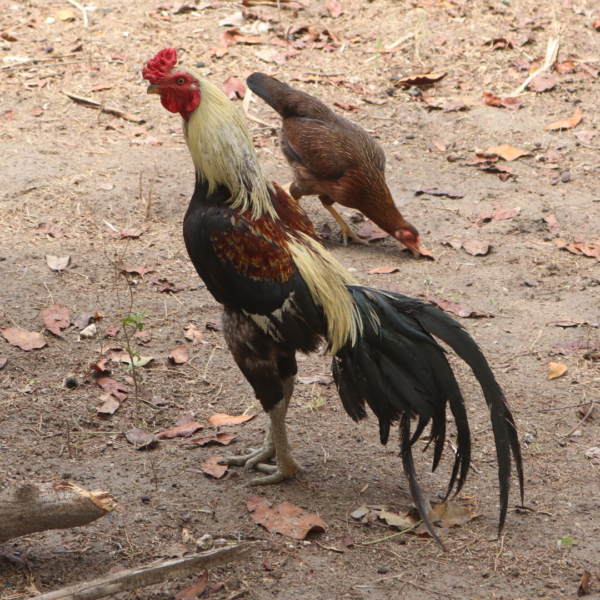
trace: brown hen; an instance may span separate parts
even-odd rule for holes
[[[337,221],[341,228],[345,246],[348,237],[363,242],[333,207],[334,202],[359,211],[419,256],[420,237],[415,227],[406,221],[395,205],[385,179],[385,155],[383,149],[363,128],[337,115],[319,100],[280,81],[263,73],[254,73],[247,78],[248,87],[283,117],[281,144],[283,153],[294,172],[294,180],[290,187],[290,193],[295,200],[307,195],[318,195],[323,205]]]

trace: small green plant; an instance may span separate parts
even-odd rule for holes
[[[374,67],[375,71],[377,71],[379,55],[380,54],[380,50],[382,43],[382,38],[381,33],[378,38],[376,49],[375,58],[375,62]]]
[[[132,377],[134,383],[136,402],[136,411],[139,404],[137,373],[137,367],[143,366],[142,359],[135,349],[131,348],[131,340],[133,335],[139,331],[143,330],[144,324],[142,320],[145,316],[146,310],[141,313],[137,312],[132,312],[127,316],[120,318],[123,325],[124,333],[127,343],[125,347],[130,359],[126,369],[131,371]]]
[[[307,407],[312,411],[318,410],[323,406],[325,402],[323,397],[318,393],[317,388],[316,382],[313,387],[311,398],[307,404]]]
[[[566,537],[557,541],[557,546],[561,549],[565,548],[570,550],[575,544],[575,540],[571,537]]]

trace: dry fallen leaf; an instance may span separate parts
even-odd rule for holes
[[[229,79],[222,84],[222,90],[227,96],[230,100],[242,99],[245,97],[246,89],[245,85],[238,79],[234,77],[230,77]]]
[[[181,364],[186,363],[189,359],[189,349],[185,346],[179,346],[175,348],[168,354],[168,358],[172,360],[175,364]]]
[[[476,311],[467,305],[463,304],[458,305],[444,299],[436,297],[428,298],[445,312],[449,312],[463,318],[482,318],[489,317],[490,315]]]
[[[388,274],[400,271],[400,267],[385,266],[381,266],[383,267],[376,267],[371,269],[366,273],[371,274]]]
[[[120,405],[119,401],[111,394],[104,394],[99,397],[99,399],[102,403],[97,410],[97,414],[102,415],[110,415],[114,414]]]
[[[162,293],[167,292],[177,293],[177,292],[185,290],[187,288],[178,286],[170,282],[165,278],[156,279],[158,278],[152,278],[148,280],[152,284],[157,286],[157,291]]]
[[[489,251],[490,246],[490,242],[485,241],[481,240],[470,239],[463,242],[462,246],[465,251],[469,254],[474,256],[481,255],[486,255]]]
[[[484,154],[494,154],[499,156],[507,161],[512,161],[517,159],[521,157],[531,155],[528,151],[521,150],[509,145],[500,145],[502,146],[491,147],[486,150]]]
[[[150,449],[157,445],[159,440],[156,435],[146,432],[143,429],[135,428],[129,431],[126,435],[127,440],[136,447],[136,450],[141,450]]]
[[[436,506],[427,514],[432,523],[441,523],[442,527],[450,528],[464,525],[472,519],[473,515],[471,511],[468,507],[463,506],[450,502],[445,502]]]
[[[404,516],[383,510],[379,514],[379,518],[385,521],[390,526],[396,527],[401,530],[408,529],[413,526],[415,522],[407,516]]]
[[[207,321],[205,326],[207,330],[217,331],[221,331],[222,329],[222,318],[218,318],[212,321]]]
[[[64,337],[60,329],[64,329],[70,325],[70,319],[69,310],[67,307],[60,305],[55,305],[45,309],[41,312],[41,316],[46,326],[51,332],[60,337]]]
[[[593,258],[600,258],[600,244],[594,243],[583,243],[585,242],[568,243],[563,240],[557,239],[554,241],[560,249],[564,249],[576,255],[582,255]]]
[[[202,446],[210,444],[217,444],[226,446],[236,439],[236,437],[230,434],[224,433],[219,433],[214,436],[199,438],[190,441],[189,443],[198,446]]]
[[[398,79],[395,85],[398,86],[426,86],[431,85],[446,76],[446,72],[442,73],[434,73],[420,74],[403,77]]]
[[[252,419],[256,414],[246,415],[233,416],[225,414],[216,414],[209,417],[208,421],[211,425],[220,427],[231,426],[243,423]]]
[[[345,10],[342,4],[336,0],[327,0],[325,5],[328,10],[333,18],[339,17]]]
[[[57,225],[53,225],[45,223],[40,223],[35,230],[43,234],[46,234],[58,239],[64,235],[61,227]]]
[[[547,72],[539,74],[535,77],[528,83],[527,87],[532,90],[539,93],[549,90],[555,87],[558,82],[558,80],[556,76]]]
[[[172,439],[178,437],[189,437],[197,431],[204,427],[198,422],[193,420],[193,422],[184,424],[173,428],[169,430],[161,432],[157,434],[158,439]]]
[[[60,20],[65,21],[71,21],[75,20],[75,15],[72,10],[68,9],[62,9],[56,11],[56,15]]]
[[[218,479],[222,478],[228,470],[228,466],[226,465],[218,464],[218,461],[224,457],[218,456],[214,456],[201,463],[201,470],[205,473],[210,475]]]
[[[577,595],[580,597],[589,594],[589,586],[591,574],[588,570],[584,570],[580,582],[578,589]],[[596,22],[597,24],[596,29],[600,30],[600,20]]]
[[[585,456],[591,459],[592,464],[600,465],[600,447],[594,447],[585,452]]]
[[[136,239],[140,237],[144,233],[148,230],[148,226],[143,228],[132,228],[113,233],[109,234],[113,237],[117,237],[120,239]]]
[[[387,238],[389,234],[376,225],[373,221],[369,220],[364,223],[364,224],[358,233],[359,236],[369,242]]]
[[[7,363],[8,362],[8,358],[0,358],[0,370],[2,370]]]
[[[522,102],[519,98],[513,97],[508,97],[502,98],[490,92],[485,92],[485,90],[482,94],[482,101],[483,103],[491,106],[502,107],[515,110],[518,109],[522,106]]]
[[[199,345],[203,337],[203,333],[199,330],[195,324],[190,323],[188,328],[185,333],[185,338],[190,341],[192,341],[193,346]]]
[[[191,586],[175,594],[175,600],[189,600],[201,597],[207,586],[208,577],[208,573],[206,570],[203,575],[199,578],[197,582]]]
[[[9,343],[14,346],[17,346],[26,351],[30,351],[34,349],[40,349],[47,345],[41,333],[35,332],[31,332],[13,327],[10,327],[5,329],[0,329],[2,334]]]
[[[581,110],[577,107],[573,116],[568,119],[557,121],[550,123],[544,127],[544,130],[551,130],[568,129],[576,127],[582,119],[582,114]]]
[[[71,260],[69,256],[65,257],[59,257],[51,255],[46,255],[46,261],[48,266],[51,270],[60,271],[66,269],[69,264]]]
[[[126,272],[140,275],[142,278],[144,274],[149,273],[154,271],[154,267],[142,267],[144,266],[136,267],[126,267],[120,262],[119,266],[121,270]]]
[[[121,401],[123,401],[127,398],[128,394],[128,390],[126,386],[110,378],[98,378],[97,382],[106,392],[111,394],[117,398]]]
[[[253,496],[246,504],[254,522],[263,526],[270,532],[301,540],[305,538],[309,531],[313,530],[321,532],[325,531],[325,524],[318,515],[305,513],[304,509],[294,506],[288,502],[284,502],[272,509],[271,504],[264,497]]]
[[[566,373],[568,369],[566,365],[560,363],[550,362],[549,367],[548,380],[560,377]]]

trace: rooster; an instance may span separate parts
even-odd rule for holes
[[[512,414],[483,354],[464,328],[436,307],[403,295],[360,286],[320,243],[314,228],[304,211],[281,187],[271,181],[260,164],[244,120],[222,91],[195,71],[178,65],[175,49],[164,49],[145,65],[142,76],[150,82],[148,93],[159,94],[164,108],[183,117],[183,131],[196,171],[195,190],[184,218],[184,237],[187,250],[196,270],[215,299],[224,306],[223,333],[231,353],[269,417],[270,426],[262,447],[246,455],[227,458],[224,462],[269,473],[252,481],[253,485],[272,484],[303,470],[293,457],[287,437],[285,420],[297,373],[296,352],[312,353],[326,340],[333,357],[333,375],[345,410],[356,421],[367,417],[366,404],[378,418],[381,443],[387,443],[392,423],[399,421],[401,454],[411,493],[425,522],[433,533],[416,476],[411,449],[427,425],[431,424],[430,439],[434,446],[433,469],[437,467],[443,451],[446,432],[446,405],[450,407],[457,427],[456,455],[447,494],[462,488],[470,465],[471,447],[469,425],[463,397],[444,352],[433,335],[447,344],[470,365],[480,384],[489,407],[498,460],[501,505],[500,530],[504,524],[507,512],[512,452],[523,496],[523,476],[520,446]],[[411,419],[418,421],[411,433]],[[276,465],[265,464],[275,457]]]
[[[303,195],[318,195],[325,209],[329,211],[341,228],[345,246],[349,236],[359,243],[363,242],[333,207],[334,202],[359,211],[385,231],[407,247],[418,257],[420,253],[420,238],[416,228],[406,221],[395,205],[385,179],[385,155],[381,146],[363,128],[337,115],[318,99],[265,74],[256,72],[247,77],[247,86],[283,117],[281,137],[281,148],[294,173],[294,179],[288,191],[298,201]]]

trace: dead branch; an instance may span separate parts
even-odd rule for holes
[[[261,542],[254,542],[235,545],[219,549],[215,549],[192,556],[153,563],[134,569],[123,571],[94,580],[38,596],[37,600],[93,600],[140,587],[161,583],[171,579],[179,578],[196,573],[202,570],[218,567],[233,562],[247,559]]]
[[[0,543],[18,537],[31,533],[55,529],[65,529],[86,525],[106,515],[114,509],[116,502],[108,493],[98,490],[91,492],[69,482],[34,484],[27,482],[19,482],[0,489]]]
[[[98,110],[102,113],[111,114],[129,121],[139,124],[146,122],[142,117],[138,117],[121,109],[106,107],[101,104],[101,103],[94,100],[73,94],[68,92],[64,92],[66,96],[75,102],[84,106]]]

